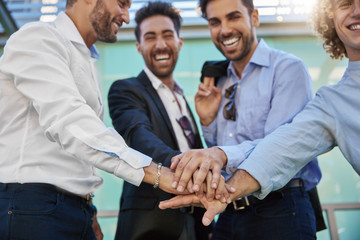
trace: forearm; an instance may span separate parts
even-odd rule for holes
[[[148,183],[154,185],[156,180],[157,174],[157,164],[153,162],[151,162],[150,165],[144,168],[145,175],[143,179],[143,182]]]
[[[155,184],[157,178],[158,180],[158,187],[162,190],[169,193],[178,194],[187,194],[190,193],[186,190],[183,192],[179,192],[171,186],[172,180],[173,180],[174,172],[169,169],[169,168],[162,166],[160,169],[160,175],[158,172],[158,167],[159,165],[154,162],[150,162],[152,163],[148,166],[144,168],[145,175],[143,179],[143,182],[153,185]]]
[[[245,170],[239,169],[233,175],[227,182],[230,185],[235,188],[235,192],[230,194],[230,198],[233,200],[237,199],[237,198],[246,196],[250,194],[259,190],[260,189],[260,185],[256,179],[254,178],[247,172]]]

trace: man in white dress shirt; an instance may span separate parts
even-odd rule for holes
[[[65,13],[61,13],[53,23],[30,23],[24,26],[9,38],[0,61],[0,220],[0,239],[102,239],[102,234],[90,205],[92,193],[102,184],[102,178],[96,174],[95,167],[104,170],[137,186],[143,181],[167,191],[173,191],[167,184],[171,182],[172,176],[170,170],[152,163],[150,158],[128,147],[116,131],[108,128],[102,123],[103,108],[96,71],[94,65],[99,56],[94,44],[98,40],[106,42],[115,42],[118,29],[123,22],[128,23],[131,0],[68,0]]]

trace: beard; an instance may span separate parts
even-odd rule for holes
[[[173,53],[169,52],[165,52],[167,53],[171,56],[169,57],[172,58],[171,64],[170,64],[166,66],[158,66],[158,63],[157,65],[156,60],[152,59],[152,57],[145,60],[146,59],[144,59],[147,66],[152,73],[159,78],[159,79],[164,78],[171,76],[175,68],[177,60],[177,56],[174,56]],[[158,52],[155,53],[166,53],[162,51]],[[146,56],[144,52],[142,55],[145,56]],[[156,54],[154,53],[150,54],[152,55]]]
[[[222,38],[224,37],[218,37],[217,41],[218,41],[219,44],[216,45],[217,48],[228,60],[237,61],[243,60],[251,51],[254,43],[255,39],[253,34],[251,34],[253,32],[253,28],[251,25],[250,33],[250,35],[246,37],[241,33],[239,34],[240,40],[241,41],[243,41],[242,47],[237,53],[233,54],[230,55],[226,53],[226,51],[222,49],[221,42],[226,39]],[[225,37],[228,39],[232,37],[233,37],[233,35]]]
[[[102,0],[97,0],[96,6],[90,15],[90,20],[93,27],[97,35],[97,39],[100,41],[107,42],[111,43],[116,41],[116,34],[113,33],[112,28],[112,23],[110,13],[106,8]]]

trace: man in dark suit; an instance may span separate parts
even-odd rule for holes
[[[181,18],[177,10],[167,3],[159,2],[149,2],[148,5],[139,10],[136,14],[136,24],[135,33],[137,41],[136,46],[139,53],[143,56],[145,63],[144,70],[135,78],[131,78],[114,82],[110,89],[108,99],[111,117],[115,128],[124,138],[128,145],[141,152],[150,156],[156,161],[160,162],[165,166],[169,167],[173,156],[193,148],[202,148],[200,137],[192,114],[186,101],[183,96],[182,90],[173,77],[173,72],[184,40],[179,35]],[[128,183],[124,183],[123,192],[121,197],[116,239],[209,239],[212,227],[205,228],[201,223],[202,209],[192,208],[172,209],[164,211],[158,208],[159,201],[171,198],[171,195],[148,184],[143,184],[139,187],[135,187]]]

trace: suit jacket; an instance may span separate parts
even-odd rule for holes
[[[108,99],[110,114],[115,128],[122,136],[129,146],[151,157],[157,162],[162,162],[164,166],[170,167],[172,157],[180,153],[178,143],[168,115],[164,106],[159,96],[143,70],[136,78],[115,81],[112,85],[109,92]],[[123,187],[123,191],[120,202],[120,209],[116,239],[177,239],[181,233],[184,225],[184,218],[187,213],[183,213],[177,209],[161,210],[158,207],[159,201],[171,198],[174,196],[159,189],[154,189],[152,185],[143,183],[138,187],[125,182]],[[200,229],[199,236],[203,233],[210,231],[201,224],[203,209],[197,209],[195,216],[199,215],[196,221],[198,230]],[[199,134],[196,134],[196,147],[201,149],[202,145]]]

